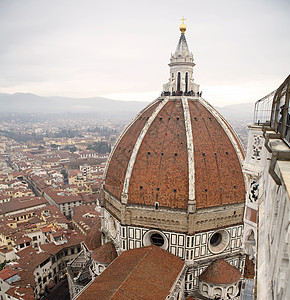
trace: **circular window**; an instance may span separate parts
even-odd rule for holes
[[[209,239],[209,249],[212,253],[217,254],[215,253],[220,253],[225,250],[229,243],[229,235],[228,231],[224,230],[218,230],[211,235]]]
[[[167,250],[168,246],[168,240],[165,234],[164,235],[161,231],[155,230],[150,230],[146,232],[143,237],[143,245],[146,246],[154,245],[160,247],[165,250]]]
[[[222,239],[222,235],[218,232],[217,232],[213,234],[210,239],[210,244],[215,247],[219,245],[221,243]]]
[[[160,247],[164,245],[164,239],[159,233],[155,233],[151,235],[150,238],[152,244]]]

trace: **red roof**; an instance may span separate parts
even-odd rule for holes
[[[184,263],[180,258],[156,246],[150,246],[126,251],[113,261],[103,273],[95,279],[95,281],[76,299],[80,300],[95,299],[100,299],[104,300],[108,299],[125,300],[133,299],[152,300],[165,299],[183,267]]]
[[[6,295],[7,294],[13,297],[13,299],[28,300],[33,300],[35,299],[34,295],[33,288],[29,287],[13,287],[6,291]]]
[[[17,274],[17,272],[8,267],[6,267],[6,268],[0,271],[0,278],[3,280],[5,280]]]
[[[239,270],[235,267],[231,265],[227,262],[222,259],[220,259],[213,261],[203,272],[200,276],[199,275],[200,280],[210,283],[215,284],[232,284],[236,282],[241,279],[241,274]]]
[[[100,263],[110,264],[114,259],[118,256],[114,245],[112,242],[107,242],[107,243],[94,250],[91,255],[93,260]]]

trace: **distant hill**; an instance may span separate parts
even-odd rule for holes
[[[86,113],[95,114],[100,117],[109,118],[131,118],[135,116],[137,112],[143,109],[148,104],[147,102],[129,101],[118,101],[100,97],[88,98],[49,97],[44,97],[28,93],[22,93],[8,94],[0,93],[0,112],[5,113],[19,113],[42,114],[65,114],[69,113],[76,114]]]
[[[148,102],[128,101],[120,101],[100,97],[88,98],[50,97],[44,97],[28,93],[20,93],[10,94],[0,93],[0,113],[19,113],[42,114],[65,114],[69,113],[76,114],[94,114],[101,118],[124,119],[131,119],[148,104]],[[236,120],[243,121],[252,121],[253,115],[254,103],[245,103],[241,104],[235,104],[216,108],[222,115],[230,121]]]
[[[229,105],[221,107],[215,107],[224,117],[230,121],[235,121],[233,120],[252,122],[253,120],[254,111],[254,107],[255,103],[251,103],[245,103]]]

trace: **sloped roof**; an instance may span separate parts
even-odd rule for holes
[[[229,263],[222,259],[218,259],[218,260],[213,261],[203,272],[199,277],[201,281],[202,280],[208,283],[215,284],[231,284],[236,282],[241,279],[241,274],[239,270],[235,267],[229,264]]]
[[[107,243],[98,248],[93,251],[91,256],[94,261],[101,263],[109,264],[118,256],[114,245],[112,242],[107,242]]]
[[[3,280],[5,280],[17,274],[18,272],[8,267],[6,267],[6,268],[0,271],[0,278]]]
[[[89,233],[85,236],[85,241],[84,239],[85,244],[89,250],[93,250],[101,246],[101,232],[100,230],[101,226],[101,222],[100,218],[96,218],[96,223],[91,229]]]
[[[133,299],[152,300],[165,299],[170,292],[171,288],[184,266],[184,262],[176,256],[156,246],[150,246],[126,251],[113,261],[105,271],[99,276],[94,281],[77,299],[79,300],[96,299],[100,299],[104,300],[108,299],[125,300]]]

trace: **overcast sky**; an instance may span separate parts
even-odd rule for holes
[[[290,72],[290,1],[286,0],[174,0],[148,0],[144,1],[114,0],[0,0],[0,93],[29,92],[44,96],[92,97],[99,96],[122,100],[152,101],[158,96],[164,83],[168,81],[170,53],[175,50],[180,34],[179,27],[183,14],[187,24],[186,38],[195,60],[195,82],[200,84],[204,98],[214,105],[222,105],[256,101],[278,87]]]

